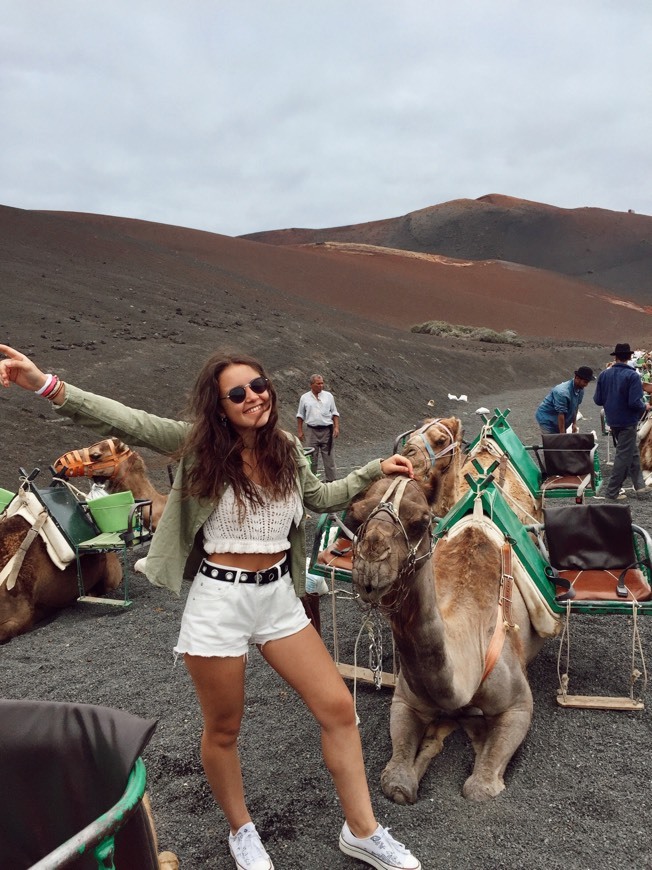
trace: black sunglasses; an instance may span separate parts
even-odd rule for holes
[[[225,396],[220,396],[220,400],[228,399],[235,404],[240,404],[244,402],[246,397],[246,388],[249,387],[255,394],[260,395],[268,389],[269,383],[269,379],[265,377],[259,376],[247,384],[240,386],[233,387]]]

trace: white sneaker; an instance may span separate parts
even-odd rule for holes
[[[239,870],[274,870],[272,862],[265,849],[253,823],[249,821],[234,834],[229,833],[229,848]]]
[[[421,870],[421,862],[415,858],[405,846],[397,841],[390,835],[389,830],[379,825],[375,832],[368,838],[358,838],[353,835],[345,821],[341,831],[339,841],[339,847],[342,852],[379,870]]]

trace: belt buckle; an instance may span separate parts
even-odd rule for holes
[[[256,585],[260,585],[263,579],[263,573],[265,572],[256,571],[255,574],[255,579]]]

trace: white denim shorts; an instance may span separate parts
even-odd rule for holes
[[[263,585],[222,581],[198,573],[192,583],[183,613],[179,637],[174,650],[175,654],[188,654],[197,656],[238,657],[246,654],[250,644],[264,645],[268,641],[287,637],[305,628],[310,623],[301,601],[296,595],[289,571],[276,581]]]

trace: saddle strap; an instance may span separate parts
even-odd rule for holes
[[[512,598],[514,579],[512,573],[512,549],[509,541],[505,541],[501,548],[501,574],[499,598],[495,628],[485,656],[485,666],[481,681],[485,680],[493,669],[499,658],[503,648],[507,629],[511,628],[515,629],[519,628],[512,621]]]
[[[499,603],[502,609],[506,629],[507,628],[517,628],[512,619],[512,600],[514,579],[513,575],[512,558],[512,549],[509,541],[505,541],[501,549],[501,563],[502,561],[500,599]]]
[[[383,502],[389,502],[392,496],[396,493],[393,504],[397,514],[398,515],[402,498],[410,478],[402,475],[402,476],[396,478],[392,481],[382,497]]]
[[[0,575],[0,587],[6,582],[8,591],[14,587],[26,554],[33,541],[38,535],[42,527],[48,518],[48,512],[43,510],[37,517],[25,537],[16,551],[4,567]]]
[[[485,658],[485,666],[481,681],[482,682],[489,676],[498,660],[502,651],[505,639],[506,633],[502,607],[500,603],[497,608],[496,624]]]

